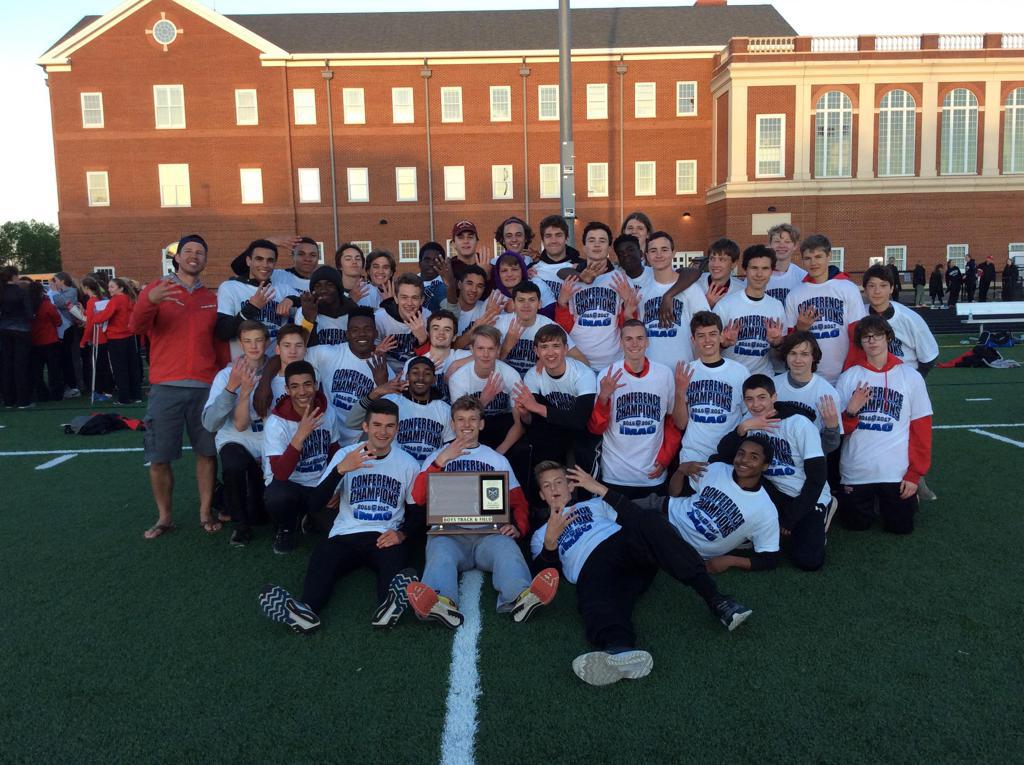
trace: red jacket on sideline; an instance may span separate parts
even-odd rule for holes
[[[96,323],[107,322],[106,337],[110,340],[116,340],[130,337],[134,334],[131,329],[130,322],[132,311],[132,304],[130,298],[126,295],[121,293],[110,298],[108,304],[102,309],[96,312],[92,319]]]
[[[158,384],[190,379],[211,383],[217,372],[227,364],[230,355],[227,344],[217,340],[214,335],[217,312],[216,294],[200,284],[190,292],[174,275],[150,283],[140,293],[131,316],[130,327],[132,333],[148,335],[150,344],[150,384]],[[154,286],[168,279],[182,288],[175,296],[158,304],[151,303],[147,296]]]
[[[41,302],[31,326],[31,342],[33,346],[45,346],[59,342],[58,330],[62,322],[59,312],[49,299],[44,298]]]

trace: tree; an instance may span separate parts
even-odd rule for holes
[[[16,266],[21,273],[52,273],[61,270],[59,230],[51,224],[31,220],[29,221],[7,221],[0,226],[0,264]]]

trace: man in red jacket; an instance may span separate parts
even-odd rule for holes
[[[172,519],[173,472],[170,464],[181,456],[183,429],[187,431],[196,460],[196,474],[200,504],[200,524],[207,533],[218,532],[221,527],[211,510],[216,471],[216,450],[213,434],[202,427],[201,415],[213,378],[227,360],[226,349],[214,337],[217,312],[216,294],[201,284],[199,277],[207,264],[207,245],[200,236],[193,234],[181,238],[174,259],[175,273],[150,284],[143,289],[132,313],[131,328],[135,334],[148,334],[150,344],[150,391],[145,423],[145,457],[150,465],[150,480],[159,515],[156,523],[144,533],[145,539],[154,539],[176,528]]]

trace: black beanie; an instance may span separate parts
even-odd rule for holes
[[[338,291],[339,295],[344,294],[342,278],[341,274],[336,268],[326,265],[322,265],[315,269],[311,275],[309,281],[310,292],[317,281],[328,281],[334,284]]]

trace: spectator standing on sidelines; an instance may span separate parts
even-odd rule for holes
[[[1008,256],[1006,265],[1002,268],[1002,301],[1012,301],[1016,300],[1017,288],[1020,277],[1019,268],[1011,256]]]
[[[31,377],[36,396],[39,401],[59,401],[63,399],[64,385],[60,355],[60,344],[58,332],[62,324],[61,316],[48,297],[42,283],[32,281],[27,288],[35,314],[31,327],[32,354],[31,361]],[[44,367],[48,378],[44,381],[43,375]]]
[[[933,309],[943,307],[944,285],[945,285],[944,274],[944,267],[942,263],[937,263],[934,268],[929,277],[929,285],[930,307]]]
[[[927,278],[924,266],[918,261],[913,270],[912,283],[914,290],[914,308],[925,308],[924,299],[925,290],[927,283]]]
[[[985,261],[979,268],[980,273],[979,284],[979,294],[978,296],[979,302],[988,302],[988,292],[996,277],[995,265],[992,256],[988,256]]]
[[[974,302],[976,292],[978,284],[978,268],[975,260],[972,255],[966,262],[963,271],[963,290],[965,302]]]
[[[207,263],[207,246],[202,237],[194,234],[181,238],[173,261],[176,272],[146,286],[140,295],[132,314],[131,327],[134,334],[148,334],[150,351],[150,390],[145,423],[145,458],[150,464],[150,481],[159,519],[144,535],[146,539],[154,539],[175,528],[172,515],[174,478],[171,464],[181,456],[183,428],[187,430],[195,457],[201,527],[208,533],[218,532],[222,526],[212,515],[211,506],[216,473],[216,448],[213,435],[202,426],[201,415],[213,379],[219,369],[218,356],[227,359],[226,348],[216,340],[217,296],[202,284],[200,276]]]
[[[891,282],[891,297],[892,301],[898,303],[900,299],[901,287],[901,276],[899,268],[894,258],[890,258],[888,269],[892,277]]]
[[[960,269],[953,260],[947,262],[946,275],[946,284],[948,292],[947,306],[951,309],[954,309],[959,299],[963,283],[963,275]]]
[[[78,290],[71,275],[63,271],[55,274],[50,283],[50,296],[54,305],[58,310],[63,320],[62,328],[59,332],[61,341],[61,361],[66,389],[64,398],[73,398],[79,396],[82,382],[81,356],[79,346],[82,334],[82,326],[71,310],[80,303]]]
[[[132,286],[126,279],[116,278],[109,281],[108,288],[110,299],[106,306],[93,317],[93,321],[106,324],[107,352],[117,392],[118,402],[122,404],[142,403],[141,378],[142,371],[136,335],[132,330],[130,322],[136,296]]]

